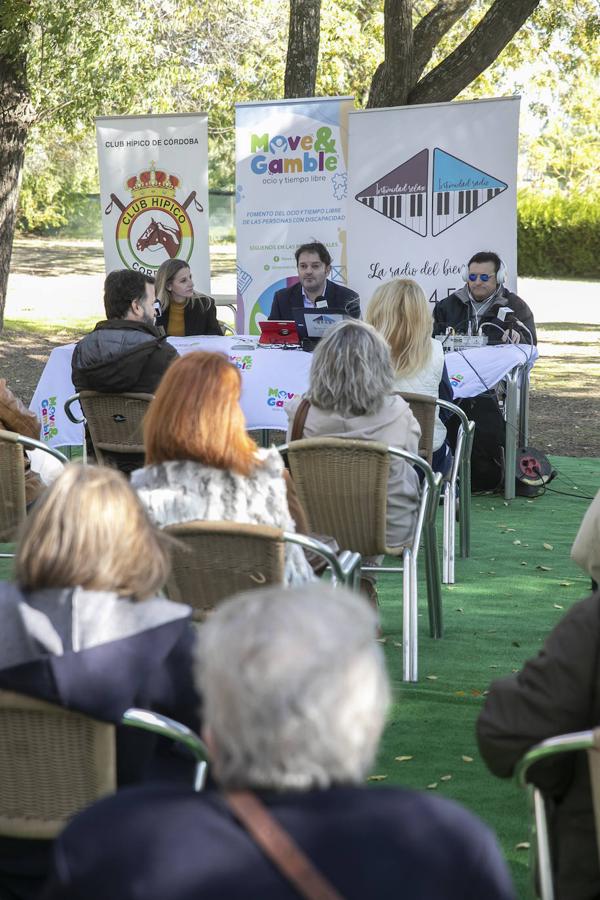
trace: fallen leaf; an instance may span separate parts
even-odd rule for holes
[[[394,647],[401,648],[402,646],[402,642],[400,642],[394,641],[393,644]]]
[[[554,549],[554,547],[552,544],[545,542],[543,544],[544,549],[549,550],[551,550],[550,551]]]
[[[481,691],[477,689],[472,689],[470,693],[471,693],[472,696],[476,697],[481,696]]]
[[[414,757],[411,755],[403,755],[395,757],[395,761],[402,762],[411,761]]]
[[[436,782],[432,782],[434,783],[429,784],[426,786],[428,790],[433,790],[437,789],[438,783]]]
[[[522,540],[516,539],[512,541],[514,545],[520,545]]]
[[[547,566],[542,565],[538,565],[537,564],[536,569],[544,571],[552,571],[552,568]]]
[[[383,637],[381,638],[376,638],[376,641],[380,643],[385,644],[387,643],[387,638]]]
[[[498,665],[496,664],[491,664],[490,663],[489,668],[496,669],[498,668]]]
[[[512,641],[512,646],[517,647],[521,647],[520,642],[516,641]]]
[[[473,762],[473,758],[469,756],[463,754],[461,758],[464,763],[471,763]]]
[[[573,582],[565,581],[559,583],[561,587],[568,587],[573,585]]]
[[[431,680],[433,681],[438,679],[438,676],[436,675],[427,675],[426,678],[427,680]]]
[[[504,501],[503,505],[506,507],[510,506],[508,505],[510,504],[506,501]]]
[[[372,775],[367,777],[367,781],[372,781],[376,782],[385,780],[387,779],[387,775]]]
[[[461,690],[455,692],[455,696],[459,697],[463,697],[466,696],[466,692]]]
[[[564,606],[560,604],[555,604],[557,603],[553,604],[553,605],[555,609],[564,609]]]
[[[450,774],[445,775],[440,777],[440,781],[446,782],[452,779],[452,775]]]
[[[521,566],[526,567],[528,566],[528,562],[524,561],[523,560],[520,564]]]
[[[483,696],[485,696],[489,695],[490,691],[488,690],[484,690],[483,692]]]
[[[460,607],[458,608],[457,608],[454,610],[460,613],[464,613],[464,609]]]
[[[530,848],[530,843],[528,842],[520,842],[515,845],[515,850],[529,850]]]

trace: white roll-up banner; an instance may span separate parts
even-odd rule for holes
[[[210,294],[210,270],[208,228],[208,181],[207,114],[120,117],[105,117],[96,119],[105,262],[107,272],[126,267],[154,276],[161,263],[171,258],[182,259],[190,265],[196,289]]]
[[[463,286],[461,268],[476,251],[493,250],[506,262],[508,288],[516,290],[516,193],[519,108],[519,97],[365,110],[349,114],[348,280],[361,297],[363,314],[376,287],[392,278],[412,278],[420,284],[433,305]]]
[[[258,320],[268,318],[275,291],[292,285],[298,280],[294,252],[297,247],[306,242],[319,241],[326,245],[332,258],[331,280],[345,284],[347,280],[346,213],[348,151],[347,117],[353,106],[352,97],[289,100],[236,105],[236,216],[238,283],[238,330],[252,334],[258,333]]]

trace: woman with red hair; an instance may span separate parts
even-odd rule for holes
[[[194,352],[181,357],[168,370],[161,382],[145,419],[146,466],[132,474],[131,482],[155,522],[161,526],[195,520],[223,520],[244,523],[269,525],[291,531],[307,531],[302,511],[276,448],[260,449],[246,432],[244,416],[240,406],[241,380],[238,369],[219,353]],[[286,584],[300,583],[313,577],[301,547],[286,545]]]

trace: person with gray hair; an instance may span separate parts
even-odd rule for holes
[[[287,438],[334,437],[378,441],[417,454],[421,431],[418,423],[405,400],[393,393],[395,377],[388,344],[372,326],[360,321],[346,320],[331,328],[319,343],[313,355],[309,388],[303,398],[295,397],[284,407],[289,419]],[[387,502],[387,544],[399,548],[410,541],[415,528],[419,495],[419,480],[415,469],[402,459],[391,460]],[[363,589],[374,605],[377,601],[374,578],[363,578]],[[310,404],[300,435],[296,418],[302,415],[302,399]]]
[[[368,788],[361,785],[373,763],[390,698],[381,646],[374,640],[375,616],[352,592],[312,583],[300,589],[265,588],[237,596],[219,607],[202,627],[199,655],[199,686],[204,699],[204,737],[212,754],[212,771],[219,788],[200,793],[168,785],[120,792],[79,815],[59,837],[55,850],[55,867],[44,900],[104,900],[108,898],[157,900],[249,900],[292,900],[300,894],[247,828],[247,819],[240,811],[240,797],[250,801],[255,816],[266,816],[271,829],[279,830],[308,861],[339,900],[397,900],[398,892],[414,900],[515,900],[509,877],[492,833],[468,811],[443,798],[399,788]]]

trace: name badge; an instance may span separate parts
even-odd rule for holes
[[[316,301],[315,306],[318,308],[327,308],[327,300],[324,299]]]

